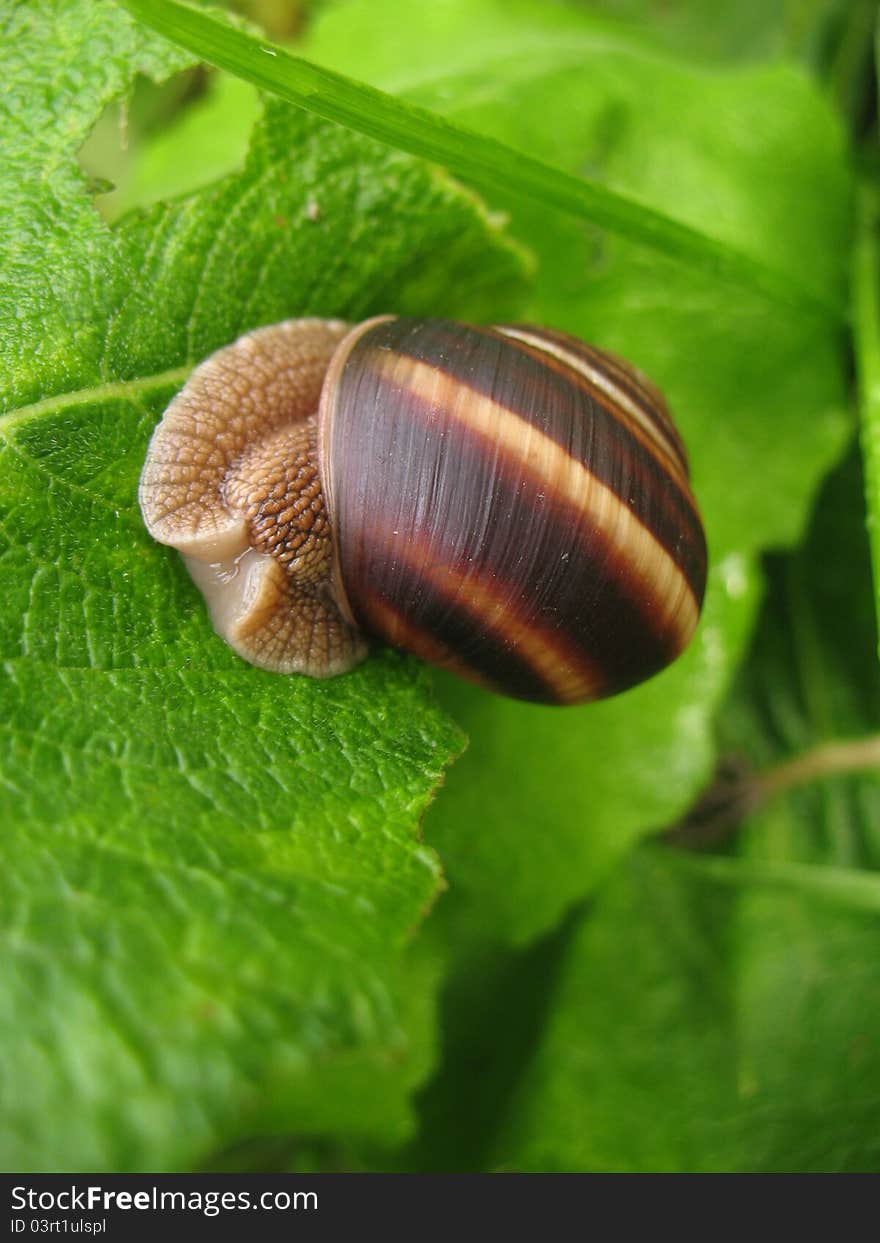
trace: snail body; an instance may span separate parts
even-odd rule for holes
[[[215,627],[240,654],[265,668],[327,677],[353,667],[366,653],[365,636],[374,636],[501,693],[542,703],[576,703],[616,693],[642,681],[672,661],[688,644],[698,621],[706,576],[706,547],[683,446],[660,392],[629,364],[561,332],[519,325],[479,328],[443,320],[411,320],[387,316],[351,328],[337,320],[296,320],[256,330],[202,363],[169,407],[153,436],[138,494],[147,527],[156,539],[179,548],[208,601]]]

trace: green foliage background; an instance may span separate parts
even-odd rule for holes
[[[837,0],[719,7],[702,0],[565,3],[561,0],[372,0],[239,6],[305,57],[398,96],[402,146],[422,150],[425,107],[483,138],[453,131],[463,166],[485,136],[598,186],[604,226],[521,194],[513,155],[508,187],[486,191],[378,141],[381,105],[366,99],[356,133],[282,101],[296,66],[273,54],[262,98],[251,87],[245,26],[200,13],[195,45],[208,61],[228,54],[241,77],[190,69],[194,57],[146,26],[174,18],[167,0],[0,0],[0,208],[0,771],[2,982],[0,989],[0,1163],[5,1169],[862,1170],[877,1168],[880,1127],[880,684],[864,493],[880,530],[880,358],[876,224],[875,4]],[[687,441],[713,559],[704,620],[689,653],[652,683],[606,703],[561,711],[502,701],[381,650],[358,671],[327,683],[272,677],[242,664],[215,637],[181,564],[143,532],[134,495],[148,436],[169,398],[201,357],[255,325],[294,315],[363,316],[385,311],[552,323],[632,358],[665,388]],[[334,105],[333,84],[315,87],[315,110]]]

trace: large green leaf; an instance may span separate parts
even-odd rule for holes
[[[433,1168],[628,1169],[870,1168],[876,1161],[876,1118],[880,1089],[876,1020],[880,795],[880,672],[872,658],[875,636],[858,458],[852,454],[821,490],[808,540],[796,552],[768,560],[769,589],[752,648],[719,721],[726,762],[715,786],[673,838],[728,852],[728,858],[690,860],[671,850],[642,849],[618,868],[591,904],[583,904],[558,931],[528,949],[482,949],[457,964],[442,1004],[446,1045],[442,1069],[421,1100],[422,1136],[398,1158],[408,1168]],[[442,942],[445,903],[429,926]]]
[[[710,0],[579,0],[585,7],[607,13],[615,19],[629,21],[642,32],[649,28],[652,35],[678,52],[694,57],[739,61],[793,56],[806,64],[821,78],[846,117],[856,122],[871,91],[871,33],[877,15],[874,0],[740,0],[735,4],[721,6]]]
[[[805,547],[769,563],[770,587],[751,653],[720,721],[724,748],[737,760],[687,825],[690,841],[727,849],[727,857],[687,857],[675,851],[641,848],[553,948],[556,979],[543,1006],[546,1026],[531,1046],[521,1085],[508,1088],[501,1125],[483,1127],[481,1158],[531,1169],[873,1170],[880,1158],[880,970],[877,949],[880,932],[880,672],[873,658],[875,635],[858,461],[854,454],[822,490]],[[508,1016],[507,1031],[535,1029],[532,1009]],[[748,807],[755,807],[738,833],[730,836]],[[460,1047],[446,1074],[463,1064]]]
[[[412,161],[279,106],[268,108],[243,171],[201,194],[106,227],[91,204],[75,153],[102,106],[129,85],[137,69],[163,73],[180,62],[138,30],[123,12],[99,0],[2,5],[4,89],[0,323],[0,648],[3,660],[0,813],[4,830],[1,904],[5,970],[0,1002],[1,1164],[16,1168],[183,1168],[241,1139],[280,1130],[398,1135],[408,1126],[407,1090],[425,1060],[405,1033],[434,990],[427,975],[401,982],[402,949],[439,889],[439,863],[418,841],[418,821],[461,735],[437,710],[416,662],[379,655],[350,676],[323,684],[273,677],[242,664],[217,640],[177,556],[148,540],[134,495],[147,440],[164,404],[198,358],[253,325],[297,314],[349,315],[439,305],[459,316],[515,308],[523,264],[471,196]]]
[[[1,4],[6,95],[0,262],[14,289],[0,306],[0,575],[3,714],[0,813],[8,829],[0,907],[7,948],[0,1059],[4,1105],[2,1162],[27,1167],[159,1168],[246,1160],[234,1145],[255,1135],[332,1135],[367,1152],[406,1133],[409,1090],[424,1076],[434,1043],[432,1000],[441,963],[454,966],[445,1001],[447,1068],[423,1102],[426,1131],[412,1168],[493,1163],[531,1168],[866,1168],[875,1163],[874,883],[839,865],[876,860],[876,787],[863,780],[780,798],[740,837],[741,858],[689,862],[642,849],[610,875],[634,839],[676,817],[713,767],[712,718],[748,637],[759,589],[757,549],[793,540],[845,429],[842,344],[826,322],[498,194],[516,232],[540,258],[529,313],[628,354],[667,387],[688,439],[715,562],[705,622],[692,652],[649,687],[607,704],[560,713],[506,703],[445,681],[440,690],[473,737],[428,822],[453,886],[417,947],[402,950],[438,888],[438,861],[416,841],[417,822],[460,736],[432,704],[427,674],[386,653],[349,678],[318,687],[245,669],[211,635],[195,593],[172,556],[143,537],[133,491],[150,426],[196,359],[254,323],[298,313],[364,314],[388,308],[497,319],[515,313],[521,263],[474,201],[413,162],[272,105],[243,172],[213,189],[106,229],[93,210],[74,156],[95,116],[138,70],[161,74],[180,62],[103,3]],[[565,6],[490,0],[374,1],[329,9],[308,51],[622,192],[838,302],[844,275],[849,184],[841,135],[820,95],[791,68],[699,72]],[[793,720],[783,746],[765,735],[747,677],[724,734],[766,759],[857,726],[860,712]],[[598,899],[538,947],[512,952],[491,942],[524,941],[552,927],[565,907],[604,880]],[[137,175],[133,197],[152,200],[164,177],[158,143]],[[163,192],[193,185],[174,166],[193,139],[181,137]],[[791,687],[775,653],[754,683]],[[834,695],[859,664],[838,655]],[[841,582],[865,572],[840,556]],[[775,630],[804,619],[800,602]]]
[[[502,1167],[532,1170],[744,1171],[874,1170],[880,1157],[877,1135],[880,1115],[880,977],[876,951],[880,922],[880,880],[875,876],[785,864],[750,867],[729,859],[694,859],[644,846],[606,889],[566,946],[547,1027],[492,1156]]]
[[[639,836],[675,818],[710,774],[715,753],[709,725],[747,638],[757,595],[757,550],[797,539],[820,476],[840,450],[847,429],[844,340],[820,321],[699,271],[511,198],[503,200],[515,228],[540,257],[530,317],[566,328],[630,357],[663,385],[684,431],[707,527],[712,567],[704,624],[690,653],[655,682],[608,703],[560,713],[494,700],[463,687],[443,686],[444,699],[472,739],[430,815],[429,826],[457,893],[472,899],[460,912],[483,935],[522,941],[549,928],[569,903],[592,887]],[[660,53],[636,35],[566,6],[487,0],[442,0],[404,18],[398,0],[378,6],[355,0],[326,11],[312,30],[304,51],[568,169],[589,175],[778,269],[803,273],[805,255],[816,287],[835,298],[845,282],[850,190],[842,132],[828,105],[802,72],[782,65],[734,71],[695,68]]]

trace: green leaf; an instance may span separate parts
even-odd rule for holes
[[[736,62],[787,57],[802,61],[825,83],[843,115],[852,123],[857,123],[869,102],[872,85],[871,60],[871,33],[876,17],[876,0],[738,0],[737,4],[721,6],[701,0],[586,0],[590,8],[629,22],[644,36],[647,31],[679,55],[686,54],[695,60],[711,58]]]
[[[679,663],[639,690],[611,700],[563,712],[489,698],[447,678],[440,686],[441,702],[468,730],[470,746],[451,772],[427,819],[428,839],[439,849],[453,886],[447,902],[457,907],[458,922],[450,934],[456,944],[466,935],[523,943],[549,930],[572,902],[591,890],[625,856],[633,841],[675,818],[715,767],[715,745],[710,724],[730,671],[744,646],[757,602],[756,583],[740,561],[730,561],[721,572],[729,577],[713,588],[697,640]]]
[[[842,303],[802,280],[799,266],[781,272],[726,243],[587,178],[572,176],[552,164],[535,160],[521,142],[505,146],[476,129],[466,130],[423,108],[403,102],[359,82],[328,71],[254,37],[201,10],[175,0],[119,0],[152,27],[213,64],[322,117],[434,162],[492,192],[514,192],[548,207],[600,225],[686,263],[694,264],[713,276],[760,292],[781,303],[837,319],[844,313]]]
[[[761,264],[803,274],[803,239],[822,226],[846,234],[849,186],[843,130],[824,99],[802,71],[785,64],[722,71],[699,67],[663,53],[631,31],[569,8],[526,0],[447,0],[401,26],[406,1],[345,0],[317,18],[302,49],[310,56],[345,72],[360,68],[363,77],[509,146],[540,154],[560,168],[577,171],[650,211],[669,216],[731,248],[748,252]],[[810,280],[827,300],[843,296],[846,272],[842,257],[828,245],[810,257]],[[563,221],[538,204],[541,219],[551,243]],[[592,252],[591,277],[605,258],[592,231],[586,239]],[[585,220],[616,234],[615,224],[590,211]],[[569,261],[567,290],[584,276]],[[735,308],[737,294],[724,291]],[[513,190],[505,197],[518,204]]]
[[[100,259],[105,231],[84,191],[83,178],[72,156],[103,108],[126,88],[137,71],[159,78],[183,66],[190,59],[151,36],[122,15],[111,25],[103,4],[93,6],[53,3],[37,10],[5,1],[0,11],[4,72],[4,136],[0,204],[5,222],[0,239],[0,264],[5,275],[3,316],[0,322],[0,411],[41,398],[62,380],[72,390],[93,382],[94,369],[78,353],[95,347],[95,332],[90,321],[95,288],[106,277]],[[41,38],[54,45],[54,57],[46,47],[38,59],[22,55],[17,45],[36,51]],[[87,85],[75,82],[82,65],[95,64]],[[58,73],[58,83],[47,86],[49,72]],[[71,350],[72,328],[80,334]]]
[[[766,864],[750,867],[730,859],[697,859],[643,847],[582,919],[564,952],[547,1027],[492,1155],[501,1167],[528,1170],[701,1171],[870,1171],[880,1159],[877,1122],[880,1075],[880,972],[876,950],[880,926],[880,878],[826,868]]]
[[[808,9],[817,7],[813,0],[795,7],[786,0],[741,0],[735,5],[718,6],[703,0],[574,0],[575,5],[629,24],[634,31],[648,32],[670,49],[693,60],[712,58],[734,61],[780,57],[796,42],[801,27],[809,23]],[[829,5],[851,3],[851,0],[818,0]]]
[[[820,491],[807,542],[792,554],[768,558],[768,592],[748,662],[740,673],[719,723],[722,750],[736,762],[728,765],[732,795],[748,802],[774,800],[738,839],[738,850],[751,859],[822,864],[880,870],[880,666],[875,659],[877,632],[869,572],[870,553],[865,524],[861,462],[854,450]]]
[[[466,923],[476,935],[521,943],[548,930],[571,903],[594,887],[641,836],[676,819],[712,774],[716,748],[710,725],[747,642],[759,591],[758,550],[798,539],[818,482],[840,451],[848,428],[844,341],[804,314],[771,311],[765,301],[594,229],[499,195],[517,233],[540,259],[528,318],[564,328],[632,359],[663,386],[684,433],[707,529],[712,567],[704,619],[693,649],[659,679],[616,700],[562,713],[499,701],[448,681],[440,685],[445,704],[467,730],[472,742],[428,816],[428,833],[444,859],[461,922],[450,935],[456,944]],[[417,20],[394,0],[378,6],[351,0],[316,21],[305,53],[406,95],[573,171],[587,170],[608,185],[781,268],[798,267],[811,255],[812,277],[830,294],[845,284],[851,185],[841,127],[807,77],[787,65],[720,72],[687,65],[592,17],[555,6],[470,0],[426,6]]]
[[[875,633],[858,456],[852,453],[821,489],[807,541],[794,552],[768,558],[768,591],[751,651],[718,723],[726,759],[722,777],[673,838],[732,852],[734,858],[680,860],[670,851],[636,852],[560,930],[527,950],[472,949],[456,965],[442,1005],[446,1047],[442,1069],[420,1100],[421,1135],[399,1158],[409,1168],[481,1169],[495,1162],[529,1168],[687,1169],[870,1168],[876,1138],[867,1118],[880,1093],[870,1032],[871,990],[880,986],[876,970],[880,805],[880,669],[873,660]],[[427,931],[442,942],[460,930],[444,901]],[[804,1119],[805,1084],[816,1116]],[[816,1027],[813,1005],[830,1016]],[[857,1063],[840,1056],[851,1043]]]
[[[5,826],[0,903],[5,967],[0,1016],[1,1166],[22,1169],[183,1169],[254,1135],[280,1133],[401,1136],[410,1124],[408,1089],[424,1069],[433,975],[409,971],[402,951],[439,889],[439,862],[418,840],[419,819],[462,735],[437,710],[417,664],[387,653],[346,677],[324,683],[274,677],[246,666],[216,639],[178,557],[148,540],[136,507],[136,484],[150,431],[169,397],[198,358],[258,323],[294,316],[443,306],[451,314],[480,316],[488,306],[514,313],[522,284],[522,254],[504,242],[478,202],[421,165],[276,104],[267,109],[242,172],[201,193],[106,226],[92,207],[75,155],[96,115],[141,70],[159,74],[178,64],[114,6],[91,0],[3,8],[4,80],[9,88],[0,194],[4,217],[0,265],[11,276],[0,297],[0,661],[0,818]]]

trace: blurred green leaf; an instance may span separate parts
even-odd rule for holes
[[[243,167],[252,130],[262,110],[256,90],[240,80],[222,73],[210,73],[197,99],[179,101],[163,127],[145,132],[136,129],[133,135],[128,100],[123,100],[102,116],[80,154],[80,163],[90,174],[107,176],[114,188],[95,203],[107,220],[115,220],[128,211],[194,191]]]
[[[747,788],[755,778],[767,782],[776,799],[739,838],[739,853],[770,862],[791,861],[880,870],[880,770],[859,772],[861,744],[875,736],[880,756],[880,667],[875,658],[877,632],[869,572],[869,547],[865,524],[861,460],[853,451],[819,493],[807,541],[794,553],[767,559],[768,593],[749,659],[739,675],[719,724],[722,751],[741,762],[730,766],[731,778]],[[852,750],[851,773],[845,774],[848,744]]]
[[[737,61],[778,57],[791,50],[807,20],[806,10],[837,4],[849,4],[850,0],[751,0],[740,0],[735,4],[719,5],[711,0],[562,0],[563,4],[629,24],[632,29],[656,38],[671,50],[694,59],[709,58]]]
[[[880,977],[876,949],[880,923],[880,878],[826,868],[766,863],[749,867],[733,859],[697,859],[644,846],[604,890],[567,945],[546,1030],[495,1146],[493,1158],[500,1167],[526,1170],[701,1171],[872,1171],[880,1159]]]
[[[678,54],[691,58],[741,62],[747,60],[789,58],[800,60],[824,81],[843,115],[854,125],[860,120],[871,89],[871,31],[876,18],[876,0],[738,0],[737,4],[719,5],[713,0],[570,0],[574,4],[632,24],[632,28],[660,40]]]
[[[197,195],[106,226],[94,210],[76,162],[77,147],[107,100],[126,89],[137,69],[161,74],[180,64],[113,5],[80,0],[3,9],[5,119],[0,267],[9,278],[0,297],[0,647],[3,659],[0,811],[4,832],[1,907],[6,983],[0,995],[1,1164],[16,1169],[183,1169],[236,1142],[297,1127],[307,1132],[401,1136],[409,1125],[408,1092],[430,1044],[432,975],[411,972],[401,952],[439,889],[438,860],[417,840],[420,816],[462,736],[435,708],[423,670],[391,653],[332,683],[273,677],[242,664],[214,635],[178,557],[148,540],[137,511],[136,484],[150,431],[168,399],[197,359],[254,325],[294,315],[351,314],[440,301],[450,314],[481,315],[487,306],[515,308],[522,281],[522,256],[502,240],[477,201],[419,164],[276,104],[267,109],[242,172]]]
[[[880,670],[873,658],[875,634],[858,458],[852,453],[820,493],[808,539],[795,553],[769,559],[769,589],[752,649],[719,723],[724,750],[741,758],[737,776],[704,807],[750,815],[736,836],[737,818],[691,818],[691,841],[730,852],[713,858],[641,848],[569,930],[542,950],[557,982],[544,988],[546,1027],[530,1047],[521,1082],[510,1084],[497,1112],[501,1126],[483,1128],[480,1158],[528,1169],[747,1170],[870,1170],[877,1167],[880,1106],[880,972],[876,953],[880,914]],[[535,1030],[534,1011],[520,1009],[506,1018],[505,1031]],[[463,1044],[454,1041],[447,1076],[462,1075]],[[792,787],[794,756],[803,764]]]

